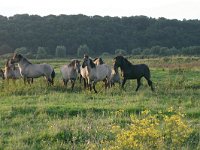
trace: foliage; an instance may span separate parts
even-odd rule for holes
[[[66,56],[66,47],[64,46],[58,46],[57,45],[56,50],[55,56],[59,58],[65,58]]]
[[[84,54],[91,55],[91,51],[87,45],[85,43],[84,45],[80,45],[77,51],[77,55],[78,57],[82,57]]]
[[[103,17],[99,16],[71,15],[58,15],[60,16],[51,15],[42,17],[37,15],[20,14],[22,15],[16,15],[9,17],[0,16],[0,54],[3,54],[13,52],[15,48],[26,47],[30,50],[32,54],[36,54],[37,46],[46,47],[49,51],[48,55],[55,55],[55,49],[57,45],[61,45],[66,46],[67,54],[76,56],[78,47],[84,43],[98,55],[102,54],[105,50],[111,54],[114,54],[116,49],[120,48],[130,52],[134,49],[141,48],[142,50],[156,46],[164,47],[170,49],[174,46],[178,51],[179,55],[185,54],[188,55],[200,55],[198,50],[191,51],[192,47],[189,46],[200,46],[200,20],[185,20],[181,21],[175,19],[171,20],[164,18],[159,18],[157,19],[144,16],[121,17],[111,17],[107,16]],[[172,52],[163,50],[163,52]],[[167,55],[165,53],[160,55]]]
[[[27,48],[25,47],[19,47],[21,48],[17,48],[15,51],[15,53],[19,53],[23,55],[25,55],[29,52]]]
[[[14,81],[10,80],[9,83],[0,78],[0,149],[28,149],[32,150],[39,149],[89,149],[93,150],[100,149],[109,149],[116,140],[117,133],[111,133],[112,126],[119,126],[119,130],[129,131],[132,124],[130,116],[134,119],[140,120],[157,115],[160,122],[164,122],[164,116],[168,116],[168,120],[177,124],[182,121],[184,124],[188,124],[193,131],[187,139],[183,138],[184,142],[183,144],[180,138],[181,148],[177,146],[177,149],[196,150],[200,149],[200,103],[199,99],[200,95],[200,80],[199,75],[200,71],[200,67],[199,57],[173,57],[132,59],[128,59],[135,64],[143,63],[147,64],[150,68],[155,88],[155,92],[151,92],[145,79],[139,92],[135,92],[136,84],[136,80],[127,81],[124,91],[117,85],[106,90],[104,88],[104,82],[97,83],[96,87],[100,93],[96,94],[88,90],[84,90],[83,86],[83,82],[81,83],[77,80],[73,91],[72,92],[69,84],[67,88],[62,85],[60,67],[69,62],[71,58],[67,59],[34,59],[30,61],[33,63],[46,63],[50,64],[54,67],[56,74],[54,86],[48,86],[42,77],[34,79],[34,83],[29,86],[24,84],[22,79]],[[184,112],[185,117],[180,116],[180,120],[172,115],[180,115],[170,109],[171,105],[176,110],[181,107],[181,112]],[[171,139],[166,136],[164,145],[169,147],[172,143]],[[167,129],[172,127],[176,124],[168,124],[169,126],[160,125],[158,129],[163,128]],[[112,58],[103,58],[107,64],[112,65]],[[173,128],[174,138],[176,139],[176,134],[183,130],[174,130],[178,128]],[[6,58],[0,59],[0,65],[4,66]],[[144,111],[141,115],[142,110],[151,110],[145,115]],[[170,147],[162,148],[169,150]],[[154,140],[153,136],[149,137]],[[180,136],[184,135],[185,131]]]
[[[127,55],[127,52],[125,50],[121,49],[117,49],[116,51],[115,49],[115,55]]]
[[[113,145],[108,149],[114,149],[118,150],[125,149],[164,149],[168,148],[173,149],[181,149],[185,141],[186,141],[193,131],[188,122],[185,121],[182,114],[178,112],[173,112],[171,107],[168,112],[168,114],[162,114],[164,113],[160,112],[157,114],[151,114],[153,113],[147,110],[143,111],[139,117],[135,115],[131,115],[131,123],[128,127],[127,129],[124,129],[119,126],[113,126],[112,128],[112,132],[116,134],[115,139],[115,140],[110,142],[108,145]]]
[[[36,58],[37,59],[42,59],[47,58],[47,53],[45,47],[38,47]]]

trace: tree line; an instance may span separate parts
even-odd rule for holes
[[[171,55],[200,55],[200,20],[184,20],[180,21],[175,19],[171,20],[164,18],[159,18],[157,19],[144,16],[121,17],[111,17],[107,16],[103,17],[99,16],[71,15],[58,15],[60,16],[50,15],[42,17],[37,15],[21,14],[23,15],[15,15],[11,17],[0,16],[0,54],[11,53],[15,51],[23,53],[30,57],[44,58],[57,56],[56,57],[72,56],[73,55],[80,56],[84,53],[88,53],[92,55],[97,55],[122,54],[145,55],[156,55],[160,56]]]

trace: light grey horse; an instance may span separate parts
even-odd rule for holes
[[[55,73],[53,68],[48,64],[33,64],[30,62],[24,57],[20,54],[15,53],[11,61],[11,63],[18,63],[18,64],[20,71],[21,76],[24,78],[24,82],[28,81],[29,78],[37,78],[43,76],[46,78],[48,85],[52,85],[54,84],[54,80],[53,80],[55,76]]]
[[[90,88],[90,90],[92,90],[92,86],[96,94],[97,92],[95,86],[97,82],[101,81],[105,81],[106,84],[105,88],[106,88],[110,85],[111,69],[108,65],[105,64],[99,65],[94,64],[93,60],[91,59],[86,55],[85,57],[84,55],[84,60],[82,66],[82,68],[86,68],[86,76],[87,82]]]
[[[75,59],[71,61],[70,64],[62,66],[61,68],[61,72],[63,80],[63,84],[67,86],[68,81],[71,81],[72,87],[71,85],[72,90],[73,90],[75,83],[76,80],[80,72],[80,61]]]

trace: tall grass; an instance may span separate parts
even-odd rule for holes
[[[137,116],[144,110],[148,109],[155,114],[160,111],[167,113],[167,109],[171,107],[175,109],[180,109],[186,115],[186,119],[194,131],[188,139],[187,143],[181,148],[188,149],[199,149],[199,132],[200,104],[199,100],[200,94],[200,80],[199,76],[200,72],[199,68],[195,66],[191,67],[186,64],[197,63],[199,65],[196,60],[188,59],[181,60],[173,58],[173,60],[153,59],[140,60],[142,59],[131,60],[135,63],[144,62],[150,66],[152,77],[156,91],[152,93],[145,80],[143,80],[143,86],[135,93],[136,81],[132,80],[127,82],[124,90],[117,85],[109,90],[105,91],[102,83],[97,84],[98,94],[88,91],[83,90],[83,85],[76,81],[74,92],[70,87],[65,87],[62,85],[59,67],[69,60],[59,60],[61,61],[47,60],[56,68],[56,75],[55,84],[52,88],[47,86],[43,78],[35,79],[33,85],[24,85],[22,80],[19,80],[14,83],[10,80],[9,84],[5,81],[0,80],[0,149],[89,149],[104,149],[103,141],[111,141],[115,138],[111,131],[112,125],[117,124],[126,129],[131,123],[130,114],[134,114]],[[121,109],[124,111],[122,116],[118,113]],[[105,61],[111,63],[111,59]],[[41,61],[34,61],[38,63]]]

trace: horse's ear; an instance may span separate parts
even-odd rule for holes
[[[9,64],[9,58],[8,58],[5,65],[8,66]]]
[[[84,58],[88,58],[87,59],[90,57],[86,54],[84,54]]]

